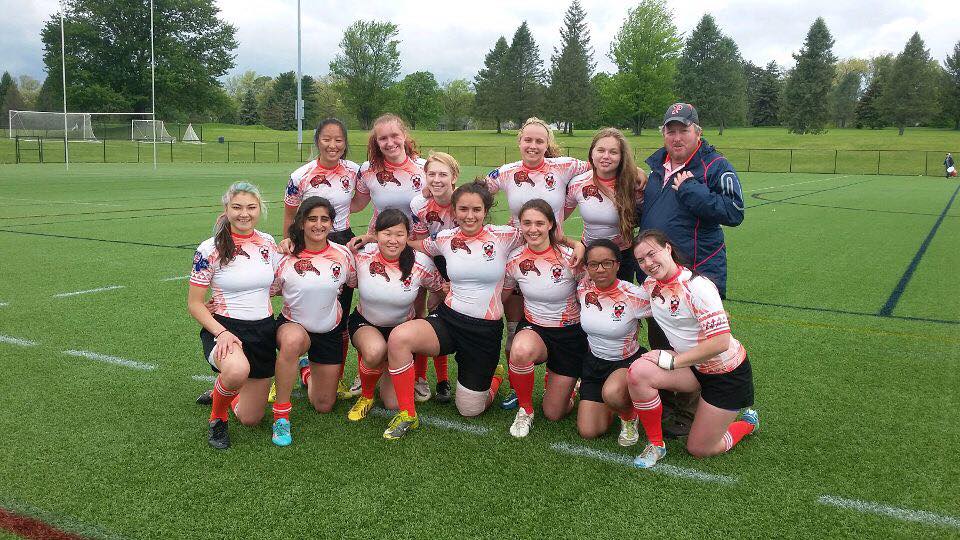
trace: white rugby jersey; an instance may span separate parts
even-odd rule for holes
[[[621,251],[630,248],[633,239],[624,239],[621,233],[619,215],[612,195],[615,191],[615,179],[608,180],[597,178],[592,170],[576,176],[568,186],[565,204],[565,208],[570,210],[579,207],[581,217],[583,221],[583,231],[582,238],[585,244],[600,239],[611,239]],[[601,184],[606,191],[600,189]]]
[[[713,282],[702,276],[694,276],[688,269],[681,267],[675,275],[663,283],[649,277],[641,284],[642,296],[651,305],[653,317],[662,329],[674,350],[679,353],[688,351],[709,338],[731,332],[728,316],[724,309],[719,293]],[[729,348],[721,354],[694,366],[701,373],[713,374],[730,372],[739,366],[747,356],[744,347],[731,335]]]
[[[356,188],[358,192],[370,195],[374,208],[373,221],[380,211],[392,208],[400,209],[407,217],[411,217],[411,202],[416,195],[420,194],[425,184],[425,174],[423,168],[425,160],[421,158],[412,158],[408,156],[402,164],[393,164],[388,161],[384,161],[384,170],[374,172],[369,161],[364,163],[360,168]]]
[[[487,176],[487,185],[492,194],[501,190],[505,191],[511,215],[510,225],[515,225],[521,206],[531,199],[540,198],[549,203],[555,214],[557,223],[562,223],[564,216],[563,208],[569,183],[572,178],[590,169],[590,163],[569,157],[559,157],[555,158],[546,158],[536,169],[529,169],[520,161],[504,165],[490,172]]]
[[[446,258],[447,272],[451,285],[450,293],[445,297],[445,304],[453,310],[465,315],[481,319],[496,320],[504,316],[501,295],[507,258],[512,251],[525,242],[515,227],[486,225],[474,236],[465,236],[459,227],[439,232],[436,239],[423,239],[423,249],[431,257],[442,255]]]
[[[358,285],[359,299],[358,312],[371,323],[378,326],[392,327],[412,319],[415,315],[414,302],[421,287],[436,291],[442,289],[443,280],[430,258],[423,253],[415,252],[415,260],[411,274],[405,279],[401,279],[402,272],[399,266],[399,260],[388,260],[381,253],[376,243],[368,243],[356,256],[356,281]]]
[[[651,316],[649,300],[643,298],[643,293],[638,286],[618,279],[607,289],[600,290],[587,276],[578,285],[577,296],[581,306],[581,325],[587,336],[591,353],[598,358],[611,361],[617,361],[625,359],[636,353],[640,347],[637,337],[640,319]]]
[[[215,238],[209,238],[200,244],[195,253],[190,280],[191,286],[211,288],[214,313],[223,316],[247,321],[260,320],[273,315],[270,299],[270,288],[281,257],[272,236],[257,229],[245,236],[233,235],[235,246],[235,256],[225,267],[220,264],[220,256],[215,246]]]
[[[355,264],[353,255],[347,247],[329,241],[327,247],[319,252],[304,250],[298,256],[290,255],[284,256],[280,263],[272,292],[283,296],[283,306],[281,312],[288,320],[298,323],[311,333],[323,333],[332,331],[344,317],[338,296],[343,286],[355,277]]]
[[[446,206],[440,205],[433,197],[426,198],[421,194],[417,194],[410,203],[413,235],[418,238],[429,236],[434,239],[441,230],[451,229],[457,226],[454,218],[452,202]]]
[[[304,199],[313,196],[323,197],[330,201],[336,211],[336,218],[333,225],[334,231],[341,231],[349,228],[350,204],[353,197],[359,165],[349,160],[339,160],[338,165],[330,170],[320,165],[319,159],[307,163],[294,171],[290,176],[284,199],[285,206],[294,208],[298,207]]]
[[[552,246],[541,252],[536,252],[528,246],[522,246],[513,251],[507,262],[504,289],[513,289],[519,286],[523,296],[523,307],[526,320],[537,325],[547,327],[559,327],[573,325],[580,321],[580,305],[576,297],[577,284],[583,276],[582,266],[579,271],[568,267],[573,254],[573,249],[559,244],[556,249]]]

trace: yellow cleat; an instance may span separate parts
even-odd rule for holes
[[[361,395],[350,409],[347,416],[349,421],[358,421],[362,420],[367,416],[373,405],[374,401],[372,398],[366,398]]]
[[[409,415],[407,411],[402,410],[393,417],[383,435],[384,439],[392,440],[399,439],[405,435],[410,430],[417,429],[420,423],[418,417]]]
[[[268,403],[274,403],[276,399],[277,390],[276,387],[276,382],[272,380],[270,390],[267,399]]]
[[[345,381],[341,379],[338,381],[337,390],[337,400],[344,400],[351,399],[352,395],[349,387]]]

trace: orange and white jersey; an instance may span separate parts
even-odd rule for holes
[[[519,232],[515,227],[486,225],[477,234],[470,236],[464,235],[459,227],[439,232],[436,239],[428,238],[423,240],[423,249],[430,257],[445,256],[451,289],[445,299],[445,304],[456,312],[479,319],[496,320],[504,316],[501,296],[507,259],[512,251],[525,243]]]
[[[412,233],[419,238],[429,236],[434,239],[441,230],[451,229],[457,226],[453,213],[453,207],[452,203],[445,206],[441,205],[433,198],[426,198],[421,194],[417,194],[410,203],[412,224]]]
[[[278,269],[272,293],[283,295],[283,306],[281,312],[284,317],[303,326],[308,332],[317,333],[329,332],[339,324],[343,316],[338,296],[344,285],[356,278],[354,258],[349,249],[339,244],[328,242],[327,247],[319,252],[304,250],[297,256],[291,254],[283,257]]]
[[[644,299],[650,303],[653,316],[676,352],[680,353],[688,351],[709,338],[731,332],[727,313],[724,309],[718,290],[711,280],[702,276],[694,276],[688,269],[681,267],[678,273],[664,283],[648,277],[641,285]],[[721,354],[694,366],[701,373],[713,374],[730,372],[739,366],[747,356],[744,347],[731,335],[729,348]]]
[[[408,218],[412,215],[411,202],[416,195],[420,194],[424,184],[425,174],[423,168],[425,160],[421,158],[415,158],[408,157],[402,164],[395,164],[385,161],[383,170],[377,171],[373,170],[369,161],[364,163],[360,168],[356,188],[358,192],[370,195],[374,208],[374,221],[379,212],[392,208],[397,208],[404,212]]]
[[[523,204],[532,199],[540,198],[546,201],[553,209],[558,223],[562,223],[564,216],[563,208],[569,182],[576,176],[590,169],[590,164],[571,157],[545,158],[537,169],[529,169],[520,161],[504,165],[490,172],[487,176],[487,185],[492,194],[501,190],[505,191],[511,215],[510,225],[516,225],[519,211]]]
[[[270,298],[270,288],[281,257],[272,236],[257,230],[245,236],[232,235],[235,246],[234,257],[226,266],[220,264],[220,256],[215,246],[215,238],[209,238],[200,244],[195,253],[190,280],[190,286],[211,288],[214,313],[223,316],[243,320],[261,320],[273,314]]]
[[[415,252],[415,261],[410,275],[403,279],[398,260],[388,260],[381,253],[376,243],[369,243],[356,256],[357,280],[359,296],[358,312],[368,321],[377,326],[394,327],[415,317],[414,303],[421,287],[434,291],[441,290],[443,281],[433,262],[423,253]]]
[[[636,353],[640,347],[637,337],[640,319],[651,316],[649,300],[644,299],[643,291],[634,284],[619,280],[606,289],[598,289],[587,276],[578,284],[577,296],[581,306],[581,325],[588,338],[588,344],[593,355],[604,360],[617,361],[625,359]]]
[[[565,204],[565,208],[570,210],[579,207],[581,217],[583,221],[583,231],[582,238],[585,244],[601,239],[610,239],[618,246],[621,251],[630,248],[633,239],[624,239],[620,230],[620,221],[613,195],[615,191],[615,179],[606,180],[596,177],[592,170],[576,176],[568,186]]]
[[[333,225],[334,231],[341,231],[349,228],[350,204],[353,197],[359,165],[349,160],[340,160],[337,166],[331,169],[321,166],[318,159],[307,163],[294,171],[290,176],[285,195],[284,202],[287,207],[297,208],[306,197],[317,196],[325,198],[335,207],[336,217]]]
[[[513,251],[507,262],[504,289],[513,289],[519,286],[523,296],[523,307],[526,320],[537,325],[547,327],[561,327],[576,324],[580,319],[580,305],[576,297],[577,284],[583,276],[582,268],[578,271],[569,267],[569,262],[573,255],[573,250],[566,246],[559,245],[555,248],[551,246],[542,252],[536,252],[528,246],[523,246]]]

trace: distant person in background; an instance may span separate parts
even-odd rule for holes
[[[650,173],[639,210],[641,230],[656,229],[665,232],[671,243],[691,261],[689,268],[711,280],[717,288],[721,298],[725,298],[727,266],[724,236],[721,226],[737,226],[744,220],[744,204],[738,175],[730,163],[703,139],[696,108],[686,103],[676,103],[667,108],[661,129],[665,145],[646,160]],[[664,406],[664,432],[669,438],[688,435],[700,392],[676,393],[663,391],[661,396]],[[648,338],[651,350],[670,348],[669,342],[654,319],[648,320]],[[638,282],[643,282],[646,276],[638,274]]]
[[[946,177],[949,178],[957,175],[955,164],[954,160],[951,153],[947,153],[945,159],[944,163],[946,171]]]

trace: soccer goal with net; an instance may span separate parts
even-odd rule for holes
[[[97,141],[92,124],[92,113],[69,113],[10,110],[8,134],[9,138],[54,138],[78,141]]]
[[[162,120],[141,120],[135,119],[131,121],[131,140],[136,141],[147,141],[174,142],[176,139],[168,133]]]
[[[185,143],[199,144],[203,144],[192,126],[192,124],[188,124],[186,129],[181,138],[181,141]]]

